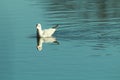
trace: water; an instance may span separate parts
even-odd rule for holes
[[[0,79],[3,80],[61,80],[120,80],[120,68],[119,70],[120,64],[119,65],[120,57],[120,29],[120,0],[1,0],[0,3],[0,61]],[[35,38],[36,34],[36,26],[35,28],[36,23],[41,23],[44,28],[48,28],[57,24],[59,24],[59,27],[57,31],[54,35],[60,45],[53,43],[43,43],[43,47],[41,51],[38,51],[36,47],[37,45],[37,39]]]

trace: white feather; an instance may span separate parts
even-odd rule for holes
[[[50,28],[48,29],[43,30],[43,37],[51,37],[53,35],[56,30],[57,29]]]
[[[38,30],[39,37],[51,37],[54,33],[56,30],[55,28],[50,28],[42,30],[41,24],[37,24],[36,26]]]

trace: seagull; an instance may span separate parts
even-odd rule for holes
[[[37,32],[37,37],[43,37],[43,38],[47,37],[51,37],[54,33],[58,27],[58,25],[54,26],[54,27],[42,30],[41,24],[36,24]]]
[[[59,45],[59,43],[56,39],[55,37],[51,37],[41,38],[37,37],[37,48],[40,52],[43,48],[43,44],[46,43],[53,43]]]

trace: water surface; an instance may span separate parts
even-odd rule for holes
[[[120,68],[119,70],[120,64],[119,65],[120,57],[120,30],[120,0],[12,0],[8,1],[6,0],[2,0],[0,3],[0,61],[0,79],[3,80],[61,80],[120,80]],[[43,44],[43,49],[39,52],[36,47],[37,46],[36,31],[36,26],[35,28],[36,23],[41,23],[43,28],[48,28],[57,24],[59,24],[59,27],[57,31],[54,36],[60,44],[58,45],[51,43],[48,44],[46,43]]]

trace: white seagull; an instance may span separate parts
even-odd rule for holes
[[[37,37],[43,37],[43,38],[47,37],[51,37],[54,33],[56,30],[58,26],[59,25],[54,26],[54,27],[42,30],[41,24],[37,24],[36,26],[37,30]]]

